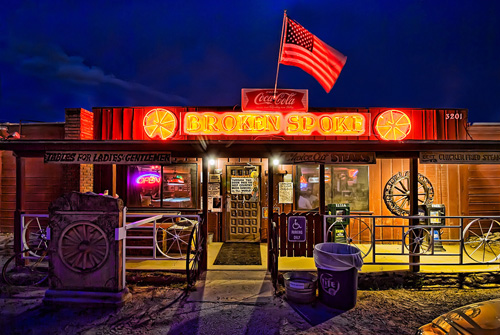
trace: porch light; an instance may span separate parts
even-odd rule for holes
[[[273,160],[273,164],[274,166],[278,166],[280,163],[279,159],[275,158]]]

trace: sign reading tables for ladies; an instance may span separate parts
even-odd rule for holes
[[[305,242],[306,240],[306,217],[302,216],[290,216],[288,219],[288,241],[291,242]]]

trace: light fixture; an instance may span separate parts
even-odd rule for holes
[[[274,166],[278,166],[280,162],[279,159],[275,158],[273,160],[273,164]]]
[[[209,165],[211,166],[215,165],[215,161],[212,157],[210,160],[209,158]]]

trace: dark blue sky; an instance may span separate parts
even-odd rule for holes
[[[21,120],[64,121],[64,108],[76,107],[157,105],[208,106],[212,105],[229,106],[240,104],[241,88],[272,88],[274,84],[283,12],[286,8],[289,15],[318,37],[347,56],[347,63],[331,92],[327,95],[317,81],[299,68],[281,65],[278,87],[309,89],[309,106],[322,107],[379,107],[468,108],[471,122],[500,122],[500,0],[422,0],[367,1],[349,0],[309,1],[21,1],[7,1],[0,2],[0,122],[17,122]]]

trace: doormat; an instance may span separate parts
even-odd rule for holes
[[[260,248],[260,243],[234,242],[224,242],[215,260],[214,265],[262,265],[261,257]]]

